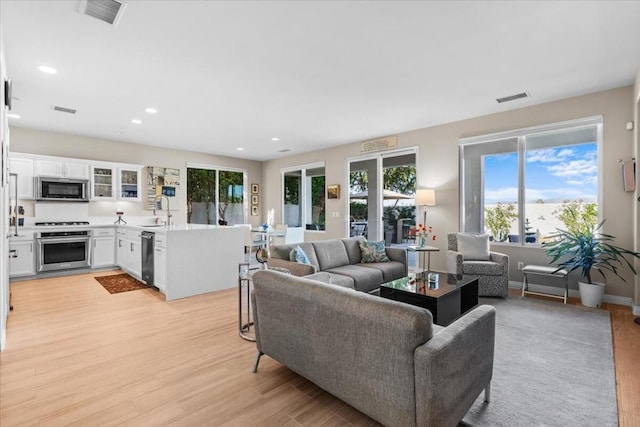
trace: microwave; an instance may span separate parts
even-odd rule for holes
[[[89,192],[90,187],[89,180],[85,179],[62,178],[54,177],[36,177],[36,181],[35,185],[36,191],[36,201],[65,201],[88,202],[90,197]]]

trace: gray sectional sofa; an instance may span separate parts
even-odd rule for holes
[[[331,278],[331,284],[349,288],[364,292],[376,292],[382,283],[397,279],[407,275],[407,254],[403,248],[386,247],[386,253],[390,262],[362,263],[362,259],[359,241],[365,241],[364,237],[360,236],[351,238],[326,240],[285,245],[274,245],[270,247],[270,257],[267,264],[270,267],[279,267],[288,269],[294,276],[309,276],[313,279],[315,274],[319,272],[328,273]],[[298,245],[309,258],[310,264],[301,264],[290,260],[290,253]]]
[[[256,373],[262,354],[271,357],[350,405],[386,426],[456,426],[483,390],[488,403],[493,368],[495,327],[495,309],[490,306],[478,306],[445,328],[433,324],[431,313],[426,309],[309,279],[262,269],[253,276],[254,290],[252,294],[255,332],[258,355],[254,369]]]

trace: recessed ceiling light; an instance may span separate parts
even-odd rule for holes
[[[274,141],[278,141],[281,140],[277,137],[272,137],[271,140]]]
[[[145,113],[146,112],[150,114],[156,114],[158,112],[157,109],[150,107],[149,107],[145,109]]]
[[[115,133],[118,135],[122,135],[124,133],[121,131],[116,131]]]
[[[42,72],[49,74],[56,74],[57,72],[57,70],[51,67],[47,66],[39,66],[38,69],[39,70]]]
[[[133,119],[132,118],[131,123],[136,124],[141,124],[142,122],[141,120],[137,119]]]
[[[10,113],[9,112],[8,117],[16,119],[20,119],[21,117],[20,115],[12,113]]]
[[[237,151],[244,151],[244,148],[240,147],[239,148],[238,146]]]

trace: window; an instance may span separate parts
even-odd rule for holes
[[[602,122],[601,117],[574,121],[504,133],[464,139],[460,141],[461,187],[461,229],[470,232],[485,232],[491,235],[494,241],[524,244],[540,244],[559,228],[571,228],[575,212],[579,221],[598,222],[598,155]]]
[[[246,175],[244,171],[240,171],[209,168],[205,166],[193,167],[187,166],[187,222],[199,224],[216,224],[229,225],[245,223],[245,206],[244,199]]]
[[[292,227],[304,227],[308,230],[325,230],[325,202],[326,192],[325,171],[324,164],[317,164],[304,167],[285,170],[282,172],[283,180],[282,184],[283,192],[283,223]]]

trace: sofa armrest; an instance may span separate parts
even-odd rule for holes
[[[494,252],[490,252],[490,260],[493,262],[499,263],[507,266],[508,268],[509,259],[508,255],[502,253]]]
[[[408,264],[407,253],[406,249],[397,247],[385,247],[386,254],[390,260],[402,263],[405,267],[405,275],[409,274],[408,273]]]
[[[487,305],[477,307],[434,335],[431,340],[415,349],[416,409],[418,425],[457,425],[482,391],[490,385],[493,371],[495,331],[495,308]]]
[[[316,267],[312,265],[308,264],[304,264],[278,258],[269,258],[267,262],[267,267],[276,267],[285,268],[289,270],[293,276],[304,276],[316,273]]]
[[[463,255],[459,252],[451,250],[447,250],[447,273],[459,275],[463,274],[462,261],[463,263]]]

